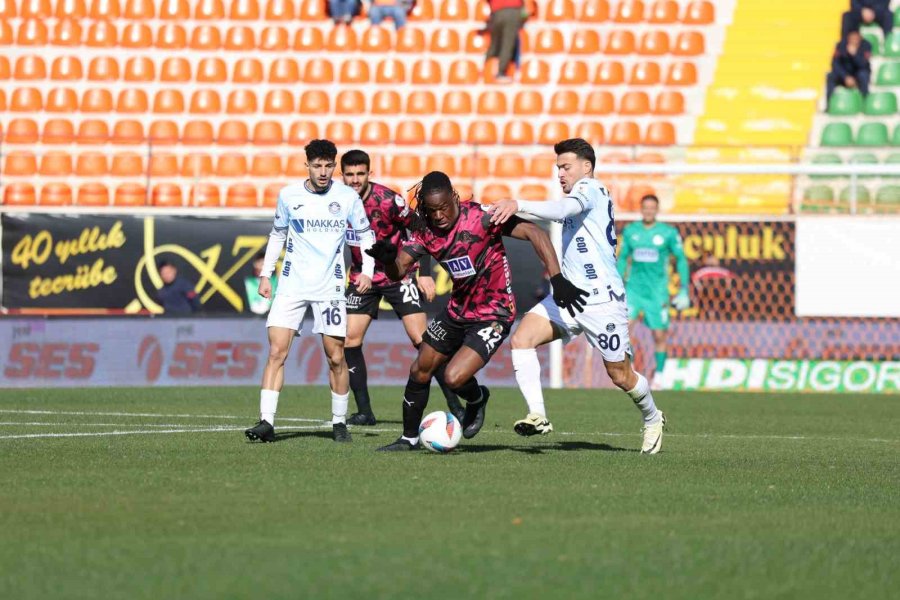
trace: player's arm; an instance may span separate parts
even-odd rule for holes
[[[364,293],[370,289],[375,266],[374,258],[368,252],[373,246],[375,242],[375,235],[371,228],[362,200],[356,196],[351,207],[348,219],[359,241],[362,259],[361,272],[360,276],[357,280],[356,287],[359,292]]]
[[[506,200],[495,203],[486,209],[492,214],[491,222],[495,224],[501,224],[505,223],[518,213],[525,213],[537,218],[549,220],[559,220],[579,214],[585,211],[590,206],[584,197],[579,194],[568,196],[558,201],[540,201]]]
[[[684,310],[690,307],[689,288],[690,274],[688,262],[684,252],[682,239],[676,230],[673,229],[669,242],[670,250],[676,261],[676,268],[679,275],[680,287],[679,291],[675,298],[673,303],[678,310]]]
[[[623,235],[619,239],[619,252],[617,260],[617,270],[624,281],[628,280],[627,279],[628,263],[633,249],[628,240],[629,236],[623,231]]]
[[[382,263],[386,275],[393,281],[398,281],[402,280],[411,267],[425,251],[423,246],[414,242],[406,245],[399,252],[397,246],[386,240],[379,240],[365,253]]]
[[[268,238],[263,266],[260,272],[260,279],[258,291],[262,297],[269,299],[272,293],[271,277],[285,244],[288,235],[289,217],[287,209],[279,193],[273,227]]]
[[[590,296],[588,292],[578,288],[562,275],[560,266],[556,253],[549,236],[542,228],[534,223],[523,220],[519,217],[514,216],[503,224],[503,235],[516,239],[525,240],[530,242],[550,277],[553,298],[557,305],[568,310],[571,315],[575,317],[575,310],[583,313],[585,303],[584,297]]]

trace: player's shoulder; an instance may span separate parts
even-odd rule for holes
[[[634,221],[625,225],[623,229],[623,233],[629,234],[633,232],[637,232],[642,225],[640,221]]]
[[[658,226],[660,227],[661,231],[667,235],[678,236],[680,235],[677,227],[669,223],[658,222]]]
[[[580,197],[596,201],[607,201],[611,198],[608,190],[603,183],[596,179],[592,178],[585,178],[578,181],[573,187],[570,196]]]
[[[279,195],[279,199],[286,199],[304,196],[308,193],[305,188],[304,184],[302,183],[290,183],[281,188]]]
[[[326,195],[326,197],[348,201],[359,199],[359,196],[354,189],[339,181],[333,181],[331,186]]]
[[[407,207],[407,202],[403,196],[388,186],[375,182],[371,182],[372,189],[371,187],[370,197],[376,199],[380,202],[387,204],[394,204],[401,208]]]

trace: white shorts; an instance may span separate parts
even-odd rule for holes
[[[604,360],[610,362],[620,362],[632,354],[628,329],[627,306],[625,302],[613,301],[584,307],[584,312],[578,314],[573,318],[566,309],[562,309],[556,305],[552,297],[548,295],[544,300],[529,311],[549,320],[563,332],[563,342],[567,343],[583,332],[589,344],[600,352]]]
[[[301,333],[302,324],[307,308],[311,308],[314,321],[313,332],[334,337],[346,337],[346,302],[341,300],[323,301],[310,301],[276,293],[267,318],[267,327],[279,327],[295,330],[297,335]]]

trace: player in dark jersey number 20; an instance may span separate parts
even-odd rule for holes
[[[393,280],[400,280],[415,261],[427,253],[441,262],[452,278],[452,292],[448,305],[430,324],[411,368],[403,399],[403,435],[395,442],[382,448],[387,451],[411,450],[418,444],[418,430],[428,399],[431,377],[438,368],[446,362],[445,379],[448,386],[467,402],[462,424],[464,437],[473,438],[482,427],[489,394],[488,388],[479,385],[474,376],[487,363],[509,333],[516,311],[507,258],[502,239],[503,235],[530,241],[554,282],[554,299],[562,306],[577,306],[580,291],[561,276],[558,260],[548,235],[537,225],[515,217],[502,225],[492,225],[490,215],[474,202],[461,204],[447,174],[431,171],[422,181],[416,194],[421,222],[401,251],[389,242],[379,241],[368,253],[385,265],[385,273]]]

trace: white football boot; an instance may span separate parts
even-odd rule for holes
[[[530,413],[523,419],[515,422],[514,427],[515,432],[522,436],[547,435],[553,431],[553,427],[547,418],[535,413]]]
[[[660,419],[656,424],[647,425],[642,429],[643,439],[641,454],[655,454],[659,452],[662,445],[663,431],[666,425],[666,418],[662,411],[659,411]]]

